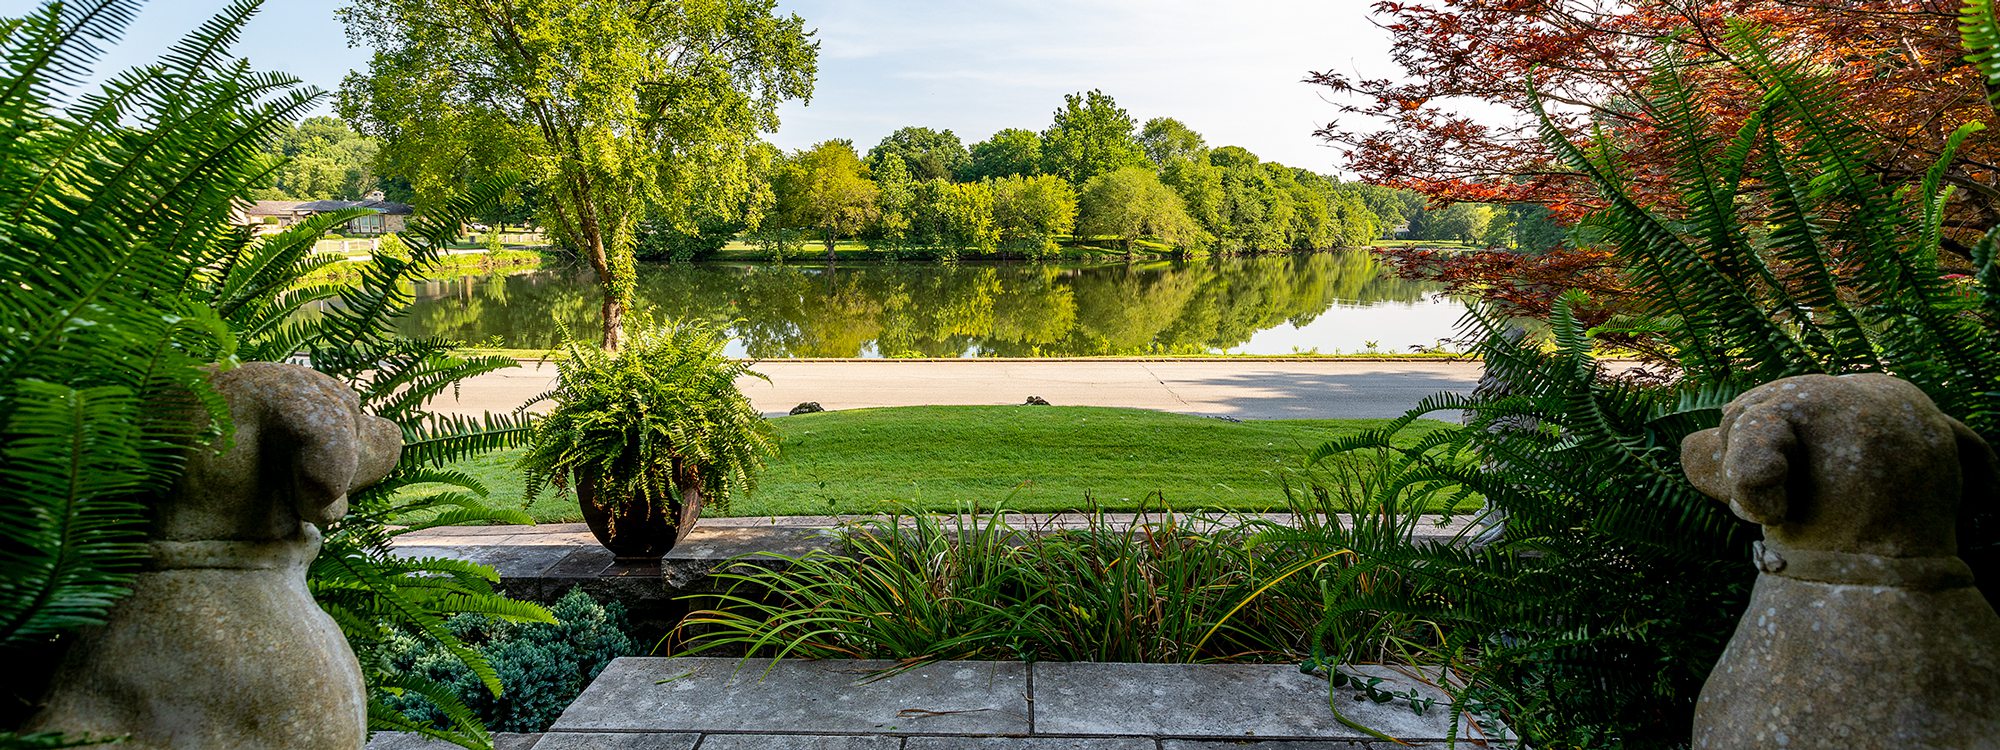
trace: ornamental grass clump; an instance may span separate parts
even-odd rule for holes
[[[713,650],[779,657],[896,659],[911,665],[954,658],[1171,663],[1294,660],[1311,649],[1303,640],[1320,616],[1321,604],[1306,575],[1294,575],[1317,562],[1265,554],[1249,542],[1255,527],[1235,518],[1152,513],[1140,524],[1117,523],[1098,512],[1080,529],[1040,530],[1016,527],[1004,511],[982,516],[899,515],[848,528],[839,552],[811,552],[774,569],[748,564],[716,573],[728,587],[710,609],[690,614],[677,633],[679,654],[697,654]]]
[[[736,386],[738,377],[764,377],[723,354],[728,338],[710,324],[682,321],[652,325],[642,316],[633,316],[631,339],[615,352],[572,340],[560,365],[557,387],[543,397],[555,400],[555,409],[536,424],[528,449],[521,461],[529,501],[550,485],[563,492],[575,485],[584,503],[611,513],[614,525],[621,509],[668,511],[668,522],[690,524],[704,503],[724,508],[734,496],[750,489],[765,457],[777,449],[773,430]]]

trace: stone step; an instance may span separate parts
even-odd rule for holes
[[[1271,750],[1307,750],[1314,743],[1371,743],[1379,739],[1341,723],[1328,707],[1327,683],[1290,665],[1178,665],[1089,663],[937,662],[899,671],[897,662],[634,657],[615,660],[562,715],[535,748],[620,747],[648,736],[674,748],[681,738],[707,737],[700,747],[836,747],[953,750],[960,748],[1066,748],[1116,750],[1172,746],[1180,750],[1237,747],[1246,741],[1273,742]],[[1348,672],[1383,678],[1384,690],[1416,690],[1439,701],[1421,714],[1403,702],[1377,703],[1342,693],[1338,699],[1347,718],[1409,743],[1441,743],[1453,724],[1444,694],[1402,674],[1381,667],[1352,667]],[[1459,719],[1459,737],[1481,737],[1468,720]]]

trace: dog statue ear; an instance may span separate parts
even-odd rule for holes
[[[302,370],[285,379],[284,392],[265,394],[265,440],[280,439],[294,460],[289,468],[292,496],[300,518],[322,527],[347,514],[346,496],[362,467],[364,437],[358,431],[355,398],[335,381],[315,372]]]
[[[1962,488],[1960,502],[1961,513],[1971,513],[1980,508],[1989,508],[2000,502],[2000,457],[1996,457],[1994,449],[1978,434],[1956,419],[1947,417],[1953,431],[1962,472]]]
[[[1738,517],[1764,525],[1776,525],[1782,522],[1788,508],[1787,486],[1792,467],[1790,458],[1798,441],[1794,429],[1777,408],[1758,405],[1746,409],[1725,426],[1691,434],[1683,442],[1684,472],[1701,492],[1728,503]]]

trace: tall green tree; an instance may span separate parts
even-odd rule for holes
[[[887,159],[903,160],[907,172],[916,180],[953,179],[970,164],[970,156],[959,138],[949,129],[938,131],[922,127],[904,127],[887,136],[874,148],[869,151],[867,162],[870,169],[880,170]]]
[[[853,236],[872,222],[878,214],[876,185],[863,174],[863,165],[849,140],[828,140],[791,158],[777,183],[778,205],[786,221],[794,226],[810,228],[819,233],[830,261],[835,260],[836,240]]]
[[[542,190],[545,225],[559,243],[583,255],[602,285],[603,345],[615,349],[622,339],[622,315],[632,293],[633,230],[651,202],[671,221],[688,221],[702,201],[728,202],[752,187],[747,165],[759,132],[775,130],[779,102],[810,96],[818,51],[798,15],[780,16],[771,0],[378,0],[346,6],[339,12],[354,40],[375,50],[367,72],[351,75],[341,91],[340,110],[347,119],[383,142],[383,171],[409,179],[420,198],[452,195],[479,175],[521,171]]]
[[[1189,215],[1210,235],[1221,238],[1226,229],[1222,221],[1223,194],[1222,171],[1204,158],[1197,160],[1176,160],[1168,162],[1159,172],[1159,179],[1180,196]]]
[[[1453,241],[1469,243],[1476,242],[1485,236],[1494,215],[1492,207],[1482,204],[1461,202],[1449,205],[1440,210],[1428,212],[1424,226],[1424,232],[1418,239]]]
[[[1011,128],[998,131],[987,140],[973,145],[970,150],[970,162],[959,177],[966,181],[1013,176],[1041,174],[1041,137],[1033,131]]]
[[[1131,166],[1143,166],[1149,164],[1135,136],[1136,122],[1128,112],[1117,105],[1114,99],[1098,89],[1086,93],[1066,95],[1064,106],[1056,111],[1051,126],[1042,133],[1042,153],[1044,170],[1069,180],[1073,185],[1083,185],[1098,176]]]
[[[1111,236],[1120,240],[1129,254],[1135,241],[1143,237],[1152,237],[1168,245],[1186,246],[1199,239],[1201,230],[1185,210],[1179,197],[1162,183],[1152,171],[1142,167],[1127,167],[1095,178],[1085,186],[1081,196],[1078,234],[1093,237]]]
[[[265,151],[270,155],[285,161],[271,174],[271,185],[252,192],[252,198],[274,200],[358,200],[378,187],[374,167],[377,145],[372,139],[362,136],[336,118],[320,116],[308,118],[294,126],[289,125]]]
[[[1206,160],[1208,150],[1204,138],[1185,124],[1175,118],[1159,117],[1147,121],[1142,129],[1138,139],[1145,156],[1157,167],[1164,169],[1170,164],[1179,161]]]
[[[1078,211],[1078,200],[1075,190],[1065,181],[1052,175],[1014,176],[1000,178],[989,183],[993,195],[994,215],[1000,241],[1038,255],[1051,253],[1057,249],[1057,237],[1071,233],[1074,228]]]
[[[909,240],[916,214],[917,182],[911,178],[902,160],[888,160],[873,174],[877,188],[876,203],[876,223],[870,232],[871,247],[895,253],[905,248]]]
[[[999,238],[994,222],[993,191],[982,183],[954,183],[940,178],[918,183],[915,192],[915,212],[911,234],[915,243],[932,249],[947,257],[969,250],[988,251],[996,246]]]

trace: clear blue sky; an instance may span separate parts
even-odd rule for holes
[[[1391,74],[1386,33],[1367,22],[1368,0],[780,0],[781,9],[801,15],[822,43],[819,79],[811,105],[787,105],[776,144],[795,149],[829,138],[850,138],[864,150],[904,124],[953,129],[968,145],[1004,127],[1044,128],[1065,93],[1101,87],[1141,121],[1154,116],[1176,116],[1206,136],[1212,146],[1239,145],[1269,159],[1325,172],[1337,170],[1338,152],[1320,144],[1310,133],[1336,114],[1315,89],[1298,82],[1308,71],[1327,68],[1378,76]],[[285,71],[332,91],[349,70],[366,66],[367,51],[348,48],[343,28],[332,17],[339,0],[270,0],[237,50],[260,68]],[[124,42],[111,51],[107,68],[120,69],[147,61],[225,4],[225,0],[152,0]],[[0,15],[18,15],[40,5],[34,0],[0,0]]]

